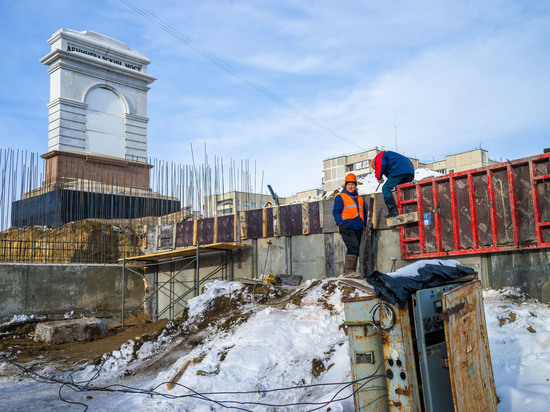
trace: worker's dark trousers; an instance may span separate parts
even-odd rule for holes
[[[340,233],[345,244],[347,248],[346,254],[351,255],[359,256],[359,249],[361,244],[362,230],[357,230],[349,228],[344,225],[340,226]]]
[[[403,174],[400,175],[389,177],[385,183],[382,188],[383,195],[384,201],[392,197],[392,190],[399,184],[411,182],[414,178],[414,174]]]

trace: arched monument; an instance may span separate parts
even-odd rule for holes
[[[46,161],[46,184],[58,182],[73,178],[86,178],[87,165],[105,163],[107,175],[116,170],[120,183],[138,182],[138,186],[148,189],[147,140],[147,92],[150,84],[157,79],[147,74],[147,67],[150,62],[145,56],[128,47],[125,43],[94,32],[60,29],[47,41],[51,46],[51,52],[40,60],[49,67],[50,85],[48,152],[42,156]]]
[[[45,159],[45,175],[42,187],[25,194],[25,198],[12,204],[12,225],[21,227],[35,225],[58,226],[68,222],[90,218],[113,219],[128,219],[146,216],[157,216],[179,210],[180,201],[152,192],[149,183],[149,172],[152,167],[147,161],[147,94],[149,87],[156,79],[146,72],[150,60],[122,42],[94,32],[59,29],[48,41],[52,50],[40,60],[48,69],[50,84],[48,152],[40,156]]]

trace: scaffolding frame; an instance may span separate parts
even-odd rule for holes
[[[122,287],[121,324],[124,331],[125,308],[125,297],[126,271],[136,274],[147,283],[146,277],[135,269],[141,268],[145,274],[149,269],[153,269],[154,290],[148,293],[144,300],[137,305],[130,313],[130,315],[155,297],[156,301],[155,321],[168,311],[170,320],[174,319],[181,311],[175,312],[176,305],[181,303],[184,298],[193,292],[197,297],[200,293],[200,286],[210,279],[220,271],[229,269],[228,280],[234,281],[233,255],[234,251],[250,247],[250,245],[231,242],[221,242],[202,246],[198,244],[196,246],[132,257],[124,257],[120,260],[122,264]],[[200,255],[223,252],[222,262],[205,276],[200,279]],[[176,277],[195,263],[193,284],[190,288],[185,283],[179,282],[188,289],[177,296],[173,289],[174,282],[178,282]],[[170,276],[160,285],[159,281],[159,269],[160,265],[170,265]],[[159,312],[158,300],[161,293],[168,298],[168,305]],[[178,270],[174,271],[176,262],[189,262]]]

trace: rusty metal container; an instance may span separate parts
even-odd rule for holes
[[[387,394],[384,359],[382,348],[380,331],[372,324],[371,311],[378,301],[374,296],[343,299],[345,314],[345,322],[344,326],[349,339],[353,380],[364,379],[353,384],[355,411],[389,412],[387,404]]]
[[[390,332],[381,332],[383,352],[386,362],[386,372],[387,388],[389,411],[419,412],[422,410],[419,393],[419,386],[415,362],[415,354],[413,342],[413,337],[411,329],[411,320],[408,307],[402,308],[392,306],[395,312],[395,316],[394,327]],[[391,319],[384,319],[390,315],[385,311],[380,311],[380,316],[382,323],[387,324],[391,323]]]

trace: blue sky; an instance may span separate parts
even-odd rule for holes
[[[514,159],[541,153],[550,143],[550,2],[546,1],[340,1],[241,0],[237,1],[132,1],[300,111],[334,131],[343,141],[271,100],[185,45],[118,0],[67,0],[15,1],[0,0],[0,72],[4,81],[0,91],[0,147],[24,148],[44,154],[47,150],[49,79],[45,66],[38,61],[49,52],[48,38],[59,29],[91,30],[120,40],[152,60],[147,72],[157,78],[148,94],[148,154],[155,158],[191,164],[190,143],[201,157],[206,147],[209,158],[247,159],[256,164],[259,185],[260,175],[282,195],[321,186],[322,159],[382,145],[391,150],[398,151],[427,161],[483,146],[494,160]]]

